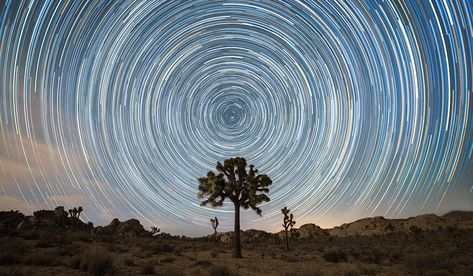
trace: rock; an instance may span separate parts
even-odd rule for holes
[[[33,224],[38,227],[51,227],[56,226],[56,216],[55,211],[51,210],[38,210],[33,213]]]
[[[122,222],[116,218],[108,225],[103,227],[99,227],[95,228],[95,232],[100,234],[115,235],[122,237],[150,236],[150,232],[146,231],[139,221],[136,219],[132,219]]]
[[[329,236],[327,230],[323,229],[318,226],[314,224],[304,224],[298,229],[297,230],[300,239],[312,239],[310,240],[317,239],[321,239],[325,238]]]
[[[254,242],[258,242],[271,241],[273,237],[273,235],[264,231],[260,230],[250,229],[249,230],[243,231],[241,235],[241,241],[249,243]]]
[[[12,210],[10,211],[1,211],[0,214],[0,226],[7,228],[16,228],[17,225],[22,222],[25,217],[21,212]]]
[[[22,231],[29,230],[33,229],[33,221],[32,223],[33,217],[31,216],[27,216],[18,224],[16,229],[19,231]]]

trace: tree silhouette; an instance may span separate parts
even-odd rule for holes
[[[258,170],[251,165],[248,173],[246,169],[247,165],[245,158],[240,157],[226,159],[223,164],[217,161],[216,169],[219,174],[215,174],[212,170],[208,172],[206,177],[199,178],[199,191],[198,195],[200,199],[204,199],[201,203],[202,207],[209,203],[213,207],[222,206],[226,198],[233,202],[235,208],[234,233],[234,247],[233,258],[241,258],[240,227],[240,207],[247,209],[252,208],[260,217],[262,210],[256,206],[263,202],[267,202],[271,199],[265,194],[269,192],[268,187],[272,184],[272,180],[266,175],[262,174],[258,174]]]
[[[212,227],[214,230],[214,243],[217,244],[217,228],[219,224],[218,218],[216,216],[214,219],[210,219]]]
[[[292,228],[296,223],[297,222],[293,220],[293,214],[289,214],[290,212],[290,210],[285,207],[282,209],[281,210],[284,215],[283,223],[282,226],[283,226],[285,230],[286,244],[286,249],[289,250],[289,243],[288,234],[288,230],[291,230]]]
[[[81,207],[78,207],[77,212],[77,219],[79,219],[80,215],[83,210],[83,207],[79,206]]]

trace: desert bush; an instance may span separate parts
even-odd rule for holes
[[[353,269],[348,269],[344,271],[343,270],[343,275],[346,276],[358,276],[363,274],[360,274],[357,270]]]
[[[348,257],[346,253],[340,249],[333,249],[326,251],[322,256],[326,261],[333,262],[344,262],[348,261]]]
[[[384,253],[380,250],[376,248],[370,248],[368,249],[364,249],[361,254],[357,256],[354,254],[352,254],[355,258],[363,262],[375,264],[380,264],[385,258],[387,261],[388,257],[387,254]]]
[[[150,274],[154,274],[154,263],[150,261],[146,262],[143,266],[141,270],[141,274],[149,275]]]
[[[237,275],[231,271],[228,266],[216,265],[211,265],[209,271],[209,275],[214,276],[230,276]]]
[[[302,272],[298,273],[290,272],[286,272],[283,274],[281,275],[288,276],[322,276],[324,275],[323,272],[319,271],[313,271],[309,272]]]
[[[38,252],[33,252],[26,256],[23,263],[28,265],[49,266],[53,266],[58,264],[58,261],[56,257],[51,254],[46,254],[48,253],[40,251]]]
[[[175,247],[172,245],[168,243],[164,242],[159,242],[155,243],[152,249],[153,254],[160,254],[167,253],[171,253],[174,251]]]
[[[135,260],[132,258],[127,258],[124,260],[124,264],[127,266],[135,267],[136,265]]]
[[[178,276],[185,275],[181,270],[177,268],[173,268],[167,267],[168,268],[163,268],[158,270],[157,275],[168,276]]]
[[[196,261],[194,264],[194,266],[196,266],[209,267],[213,265],[213,263],[207,260],[198,260],[200,261]]]
[[[445,254],[441,252],[431,252],[429,253],[425,253],[411,254],[406,257],[406,261],[405,265],[407,269],[410,273],[417,274],[422,274],[429,270],[445,270],[451,273],[455,270],[456,264],[455,260],[450,258]]]
[[[100,247],[92,247],[79,256],[74,257],[71,262],[71,267],[77,269],[77,268],[90,274],[98,276],[113,272],[114,267],[113,264],[113,260],[112,256],[110,252]]]
[[[217,251],[219,250],[214,249],[210,252],[210,256],[214,258],[216,258],[217,257],[219,252]]]
[[[40,236],[39,232],[36,230],[31,230],[22,232],[20,236],[24,238],[22,239],[29,240],[38,240]]]
[[[165,257],[160,260],[160,263],[164,264],[165,263],[172,263],[176,260],[175,257],[169,256]]]
[[[70,259],[69,267],[73,269],[79,270],[80,268],[82,256],[78,255],[74,256]]]
[[[56,249],[56,254],[60,256],[73,256],[76,254],[77,250],[77,248],[71,245],[62,245]]]
[[[3,265],[11,265],[21,263],[22,259],[21,255],[17,253],[11,253],[3,251],[4,252],[0,252],[0,266]]]
[[[177,246],[174,250],[174,255],[179,256],[183,256],[183,252],[181,248],[177,248]]]
[[[41,233],[38,240],[37,245],[37,247],[43,248],[52,247],[56,245],[56,240],[54,236],[50,233]]]
[[[10,265],[19,263],[22,261],[22,257],[24,254],[26,250],[25,246],[23,242],[17,239],[13,238],[3,238],[1,239],[0,240],[0,265]]]
[[[291,255],[283,255],[282,254],[281,258],[286,261],[289,262],[299,262],[302,260],[299,257]],[[284,258],[282,257],[284,256]]]

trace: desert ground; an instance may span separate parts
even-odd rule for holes
[[[285,249],[286,244],[280,233],[273,234],[255,230],[242,232],[243,259],[232,259],[231,233],[221,233],[217,245],[211,237],[190,238],[161,233],[153,235],[144,229],[136,219],[123,222],[116,220],[107,226],[93,228],[83,223],[71,224],[71,218],[60,223],[23,215],[19,226],[20,212],[0,212],[0,275],[473,275],[473,230],[468,228],[473,219],[473,213],[462,213],[455,220],[437,217],[437,223],[450,223],[449,227],[437,226],[436,230],[427,229],[433,227],[432,216],[425,219],[417,217],[402,222],[416,221],[416,227],[410,225],[408,231],[395,230],[400,222],[381,218],[369,218],[329,230],[312,226],[312,232],[305,231],[303,226],[293,232],[289,251]],[[25,225],[25,219],[33,223]],[[376,227],[384,230],[375,232]],[[344,229],[352,229],[342,234]],[[387,221],[391,226],[385,227]]]

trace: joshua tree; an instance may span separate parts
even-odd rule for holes
[[[160,229],[154,226],[151,226],[151,234],[154,236],[161,231],[160,230]]]
[[[79,219],[80,215],[80,214],[83,210],[84,209],[80,206],[79,208],[78,206],[77,213],[77,219]]]
[[[292,228],[296,223],[297,222],[293,220],[293,214],[290,214],[290,210],[285,207],[282,209],[281,210],[284,216],[282,227],[283,226],[285,230],[286,245],[286,249],[289,250],[289,245],[288,230],[292,230]]]
[[[218,218],[216,216],[214,219],[210,219],[212,227],[213,227],[214,231],[214,242],[216,245],[217,241],[217,230],[216,230],[219,224]]]
[[[229,199],[234,205],[235,210],[234,231],[234,247],[233,258],[241,258],[240,227],[240,206],[245,209],[252,208],[257,214],[261,216],[261,209],[256,206],[263,202],[267,202],[271,199],[265,194],[269,192],[268,187],[272,184],[272,180],[267,175],[261,174],[251,165],[248,173],[246,169],[247,165],[245,158],[240,157],[225,159],[223,166],[220,162],[217,162],[216,168],[218,175],[211,171],[207,172],[207,177],[198,178],[199,184],[198,188],[199,190],[198,197],[204,199],[201,203],[202,207],[209,203],[214,207],[222,206],[225,199]]]

